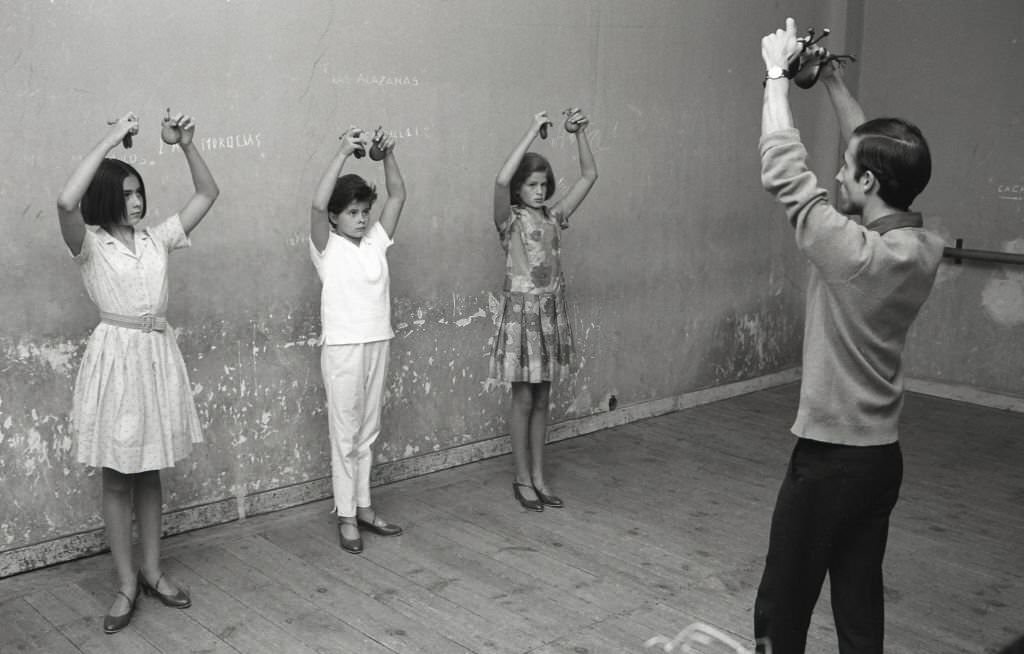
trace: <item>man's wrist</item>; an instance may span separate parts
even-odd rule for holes
[[[775,84],[772,85],[779,85],[779,80],[788,81],[789,75],[787,70],[779,66],[768,66],[762,85],[767,87],[771,81]]]

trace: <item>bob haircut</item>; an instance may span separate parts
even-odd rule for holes
[[[352,202],[368,202],[371,207],[378,197],[375,188],[367,183],[363,178],[356,174],[345,174],[336,181],[334,189],[328,203],[328,213],[335,215],[342,213]]]
[[[930,149],[919,128],[904,120],[896,118],[879,118],[865,122],[854,130],[853,135],[860,137],[855,158],[855,178],[859,179],[866,170],[870,170],[879,181],[879,196],[887,205],[906,212],[914,200],[924,189],[930,180],[931,170]]]
[[[545,200],[551,199],[555,191],[555,180],[551,166],[547,159],[541,155],[533,152],[526,152],[511,180],[509,188],[511,206],[520,204],[519,192],[528,177],[534,172],[543,172],[546,176],[547,187]]]
[[[84,222],[89,225],[101,226],[121,224],[125,220],[126,210],[123,184],[125,179],[132,175],[139,180],[139,190],[143,200],[142,217],[145,217],[148,206],[143,178],[134,167],[117,159],[105,158],[101,163],[82,198],[80,207]]]

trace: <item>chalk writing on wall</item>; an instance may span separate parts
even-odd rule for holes
[[[259,132],[197,137],[194,141],[200,151],[223,150],[229,150],[247,148],[262,149],[262,134]],[[178,145],[167,145],[160,140],[158,154],[162,155],[168,152],[174,152],[179,150]]]
[[[997,195],[999,199],[1003,200],[1020,201],[1024,201],[1024,183],[1017,183],[1015,184],[997,184],[996,189]]]
[[[416,87],[421,85],[420,81],[418,77],[405,75],[384,75],[361,73],[353,75],[347,74],[331,75],[331,84],[342,86],[356,85],[386,87]]]
[[[417,76],[392,72],[384,72],[380,71],[370,72],[331,71],[329,61],[320,61],[319,66],[322,73],[330,77],[331,84],[341,86],[349,86],[354,85],[384,87],[417,87],[421,85],[421,81]]]

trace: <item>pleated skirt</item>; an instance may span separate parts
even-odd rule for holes
[[[515,292],[504,292],[500,315],[489,361],[489,378],[500,381],[537,383],[554,381],[565,375],[574,363],[575,349],[570,318],[568,314],[564,291],[545,294],[534,294]]]
[[[78,462],[92,467],[108,467],[123,473],[134,473],[171,467],[189,454],[192,444],[202,442],[201,426],[193,399],[186,368],[172,329],[148,332],[100,323],[90,336],[75,383],[71,422]]]

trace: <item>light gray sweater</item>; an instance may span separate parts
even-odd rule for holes
[[[795,231],[796,244],[812,263],[807,289],[800,405],[792,432],[800,437],[845,445],[868,446],[894,443],[898,438],[898,422],[903,403],[904,383],[902,356],[908,330],[931,291],[943,251],[943,239],[925,229],[919,213],[895,213],[863,226],[835,210],[805,162],[807,154],[797,129],[784,129],[761,137],[762,185],[782,204]]]

